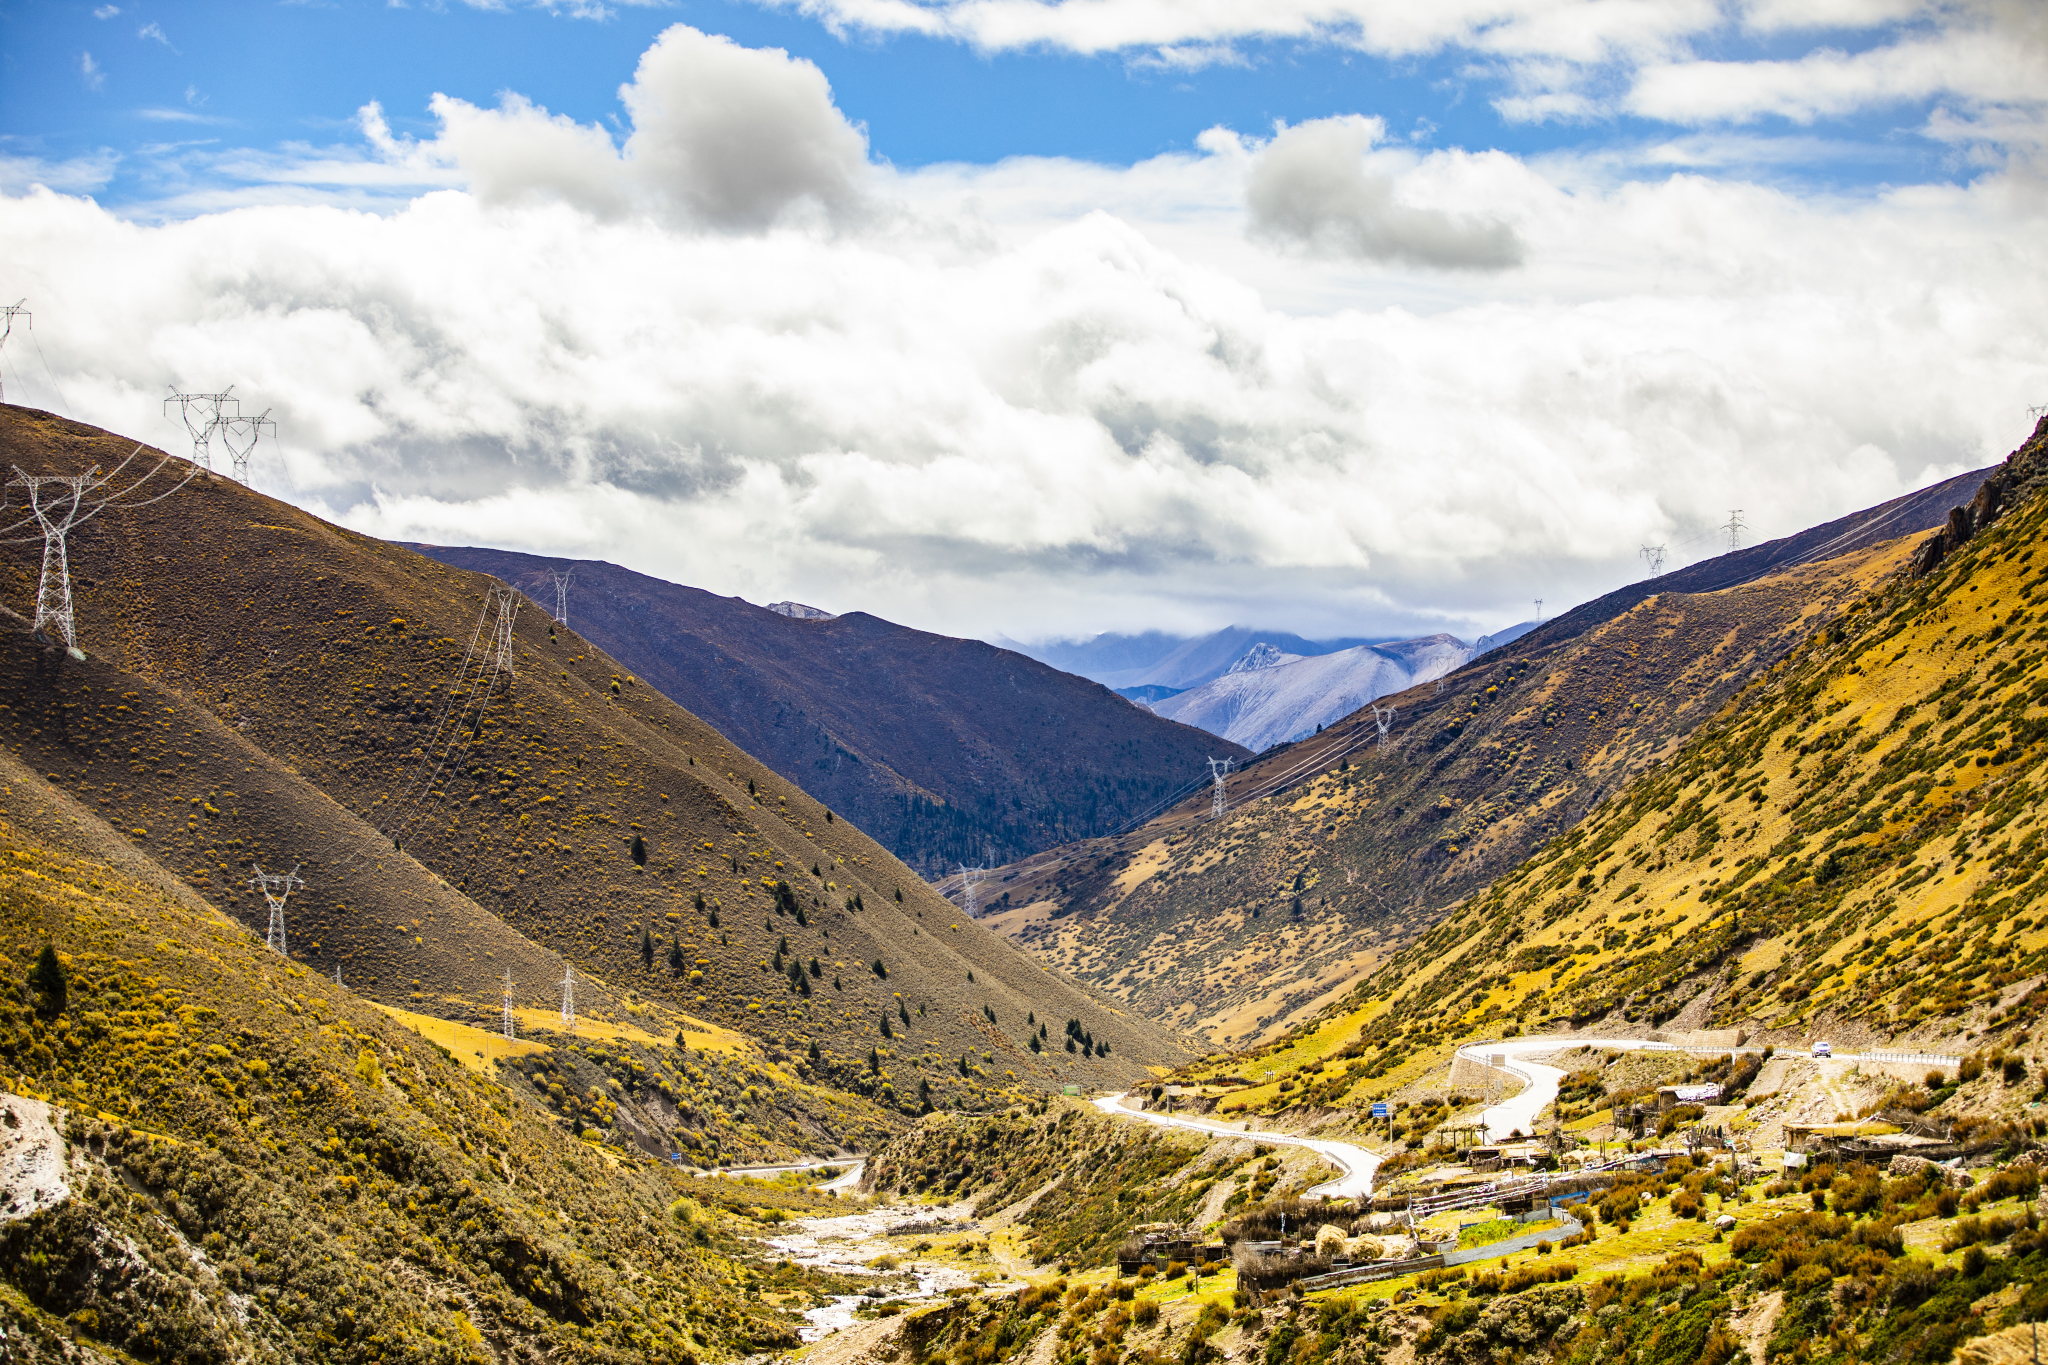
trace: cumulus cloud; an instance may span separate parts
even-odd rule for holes
[[[2035,209],[1993,183],[1843,207],[1685,176],[1598,191],[1550,186],[1524,168],[1454,168],[1515,195],[1531,264],[1507,277],[1464,273],[1426,309],[1380,305],[1291,317],[1197,254],[1241,239],[1241,219],[1225,214],[1169,252],[1131,220],[1068,208],[1034,189],[1031,168],[891,181],[910,217],[953,217],[970,197],[1010,214],[981,233],[682,233],[646,216],[603,220],[569,202],[487,204],[473,192],[433,191],[391,214],[281,205],[143,227],[49,191],[0,201],[0,260],[37,262],[42,343],[77,416],[171,443],[158,402],[164,385],[227,385],[277,411],[281,463],[258,466],[258,483],[375,534],[593,555],[752,600],[825,600],[947,630],[1034,633],[1259,619],[1332,634],[1521,620],[1527,596],[1573,601],[1629,575],[1645,540],[1704,556],[1730,505],[1775,535],[1996,456],[2013,444],[2048,376],[2048,246]],[[1217,155],[1146,166],[1125,200],[1212,204],[1231,168]]]
[[[373,154],[248,158],[248,174],[328,202],[272,203],[143,224],[47,187],[0,198],[0,268],[32,295],[55,383],[9,372],[8,395],[169,444],[163,388],[235,388],[280,422],[257,484],[373,534],[603,557],[722,593],[859,607],[930,628],[1021,636],[1257,620],[1317,635],[1493,628],[1632,576],[1641,543],[1666,543],[1678,561],[1715,552],[1712,528],[1736,505],[1760,534],[1782,534],[2003,454],[2048,382],[2048,210],[2014,170],[1854,199],[1813,199],[1703,175],[1389,147],[1372,119],[1324,119],[1257,141],[1218,127],[1190,151],[1120,168],[1044,158],[905,171],[875,163],[809,65],[677,28],[664,35],[623,91],[632,128],[622,139],[506,95],[493,110],[441,99],[435,137],[403,140],[366,113]]]
[[[1522,263],[1524,249],[1511,227],[1502,221],[1399,203],[1394,170],[1370,165],[1367,155],[1386,133],[1381,119],[1349,115],[1284,127],[1253,156],[1246,191],[1250,231],[1266,240],[1329,255],[1446,269],[1502,269]]]
[[[838,225],[859,220],[867,211],[868,150],[865,135],[834,105],[828,81],[815,65],[779,49],[750,49],[683,24],[665,31],[642,57],[632,81],[619,89],[633,127],[621,146],[604,127],[551,113],[512,93],[490,110],[438,93],[430,103],[441,129],[433,139],[417,141],[393,136],[378,105],[362,110],[361,126],[387,165],[426,183],[463,183],[490,205],[561,201],[608,220],[643,211],[670,224],[756,232],[793,215],[815,215]]]

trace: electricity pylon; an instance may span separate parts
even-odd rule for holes
[[[269,417],[267,408],[264,413],[254,417],[225,417],[217,424],[224,444],[230,452],[234,479],[250,485],[250,456],[264,429],[268,428],[274,436],[277,426]]]
[[[1535,615],[1535,620],[1539,625],[1543,619],[1542,613],[1543,599],[1534,599]]]
[[[74,659],[84,660],[77,644],[71,586],[68,569],[68,534],[110,507],[141,508],[176,493],[196,472],[196,465],[178,484],[154,496],[137,500],[136,496],[171,461],[169,455],[144,474],[123,484],[121,478],[142,448],[139,444],[112,472],[103,474],[97,465],[78,475],[28,475],[16,465],[8,488],[21,487],[27,492],[24,509],[28,515],[0,528],[0,543],[25,543],[41,538],[44,547],[32,632],[47,643],[44,627],[52,626]]]
[[[181,419],[192,437],[194,450],[193,461],[211,472],[210,449],[211,439],[226,423],[239,418],[239,402],[231,396],[233,386],[218,393],[189,393],[173,390],[164,403],[165,416],[169,415],[171,404],[178,404]]]
[[[977,916],[976,895],[977,883],[986,875],[986,867],[969,868],[962,863],[959,868],[963,884],[963,910],[970,919]]]
[[[1387,747],[1392,724],[1397,714],[1397,709],[1391,706],[1383,708],[1376,703],[1369,703],[1377,728],[1377,747],[1383,749]]]
[[[556,592],[557,604],[555,619],[557,623],[566,626],[567,622],[566,609],[567,590],[574,571],[574,565],[568,569],[551,571],[551,576]]]
[[[511,975],[508,968],[505,977],[503,993],[502,1032],[506,1039],[515,1039],[517,1035],[513,1007],[513,985]]]
[[[297,875],[297,867],[289,874],[265,874],[258,864],[252,864],[256,871],[249,884],[263,893],[269,908],[269,920],[266,936],[266,946],[281,956],[288,956],[286,939],[285,908],[290,895],[294,890],[302,888],[304,883]]]
[[[1227,794],[1225,779],[1232,766],[1232,760],[1227,757],[1220,760],[1213,758],[1207,759],[1213,779],[1212,820],[1221,819],[1227,808]]]
[[[0,325],[0,349],[4,347],[17,317],[28,319],[25,328],[32,329],[32,313],[26,309],[25,298],[16,304],[0,306],[0,312],[4,312],[4,325]],[[4,401],[4,377],[0,377],[0,401]]]
[[[506,586],[491,588],[497,608],[497,617],[494,626],[494,671],[509,676],[513,673],[512,660],[513,628],[521,596],[515,589]]]
[[[1742,533],[1748,529],[1741,509],[1731,509],[1728,522],[1717,529],[1726,532],[1729,538],[1729,551],[1732,553],[1740,548]]]
[[[565,975],[561,984],[562,995],[561,1022],[565,1032],[571,1032],[575,1029],[576,1019],[574,1004],[573,981],[573,969],[565,966]]]
[[[1648,577],[1654,578],[1661,575],[1667,550],[1661,545],[1643,545],[1640,552],[1648,567]]]

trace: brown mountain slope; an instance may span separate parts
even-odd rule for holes
[[[1230,778],[1231,814],[1211,822],[1206,802],[1192,802],[1122,839],[1084,842],[999,871],[986,888],[1010,907],[991,922],[1141,1012],[1222,1041],[1266,1036],[1325,1002],[1450,905],[1507,871],[1685,738],[1745,684],[1899,563],[1903,541],[1845,550],[1890,532],[1939,523],[1947,513],[1921,494],[1830,525],[1658,580],[1737,585],[1703,593],[1621,591],[1575,612],[1433,684],[1382,701],[1396,711],[1384,745],[1369,710]]]
[[[926,1085],[938,1104],[978,1104],[1003,1085],[1119,1078],[1183,1054],[1156,1029],[1129,1021],[968,922],[881,847],[604,656],[528,610],[515,625],[509,678],[477,670],[489,581],[345,531],[216,478],[136,513],[109,513],[73,539],[81,641],[93,657],[79,666],[15,633],[0,642],[0,730],[9,746],[251,927],[265,924],[263,900],[244,885],[251,862],[306,878],[290,909],[294,951],[324,976],[339,966],[352,988],[429,1013],[496,1020],[500,982],[510,965],[523,1006],[551,1004],[555,969],[542,949],[601,979],[596,1005],[621,1019],[643,1001],[739,1029],[790,1054],[817,1080],[914,1110]],[[6,408],[0,458],[34,471],[117,461],[133,443],[44,414]],[[1110,1056],[1053,1060],[1027,1049],[1026,1018],[1078,1019]],[[0,599],[32,601],[36,547],[12,546],[0,564]]]
[[[795,1345],[797,1319],[746,1294],[750,1255],[737,1226],[697,1205],[718,1186],[648,1159],[634,1160],[565,1132],[533,1090],[497,1085],[344,988],[278,956],[65,793],[0,752],[0,1144],[7,1156],[0,1236],[0,1356],[12,1362],[447,1360],[691,1363]],[[26,1200],[23,1137],[40,1138],[65,1186]],[[671,1050],[640,1081],[687,1092],[689,1067]],[[28,984],[46,945],[66,978],[61,1002]]]
[[[1105,687],[985,643],[916,631],[863,613],[806,621],[596,561],[575,561],[568,614],[577,634],[636,671],[640,678],[862,828],[930,878],[958,865],[1011,860],[1079,837],[1115,830],[1186,789],[1209,756],[1248,759],[1243,748],[1132,705]],[[418,546],[437,561],[500,576],[543,603],[555,602],[551,571],[570,569],[572,562],[484,548]]]
[[[2048,418],[2008,465],[1997,519],[1963,517],[1969,536],[1932,573],[1894,572],[1748,690],[1665,762],[1372,974],[1349,1003],[1370,1015],[1361,1045],[1370,1066],[1433,1038],[1551,1026],[1747,1028],[1762,1042],[1830,1041],[1943,1050],[2029,1051],[2048,1005],[2048,921],[2030,912],[2048,896],[2042,800],[2048,765]]]

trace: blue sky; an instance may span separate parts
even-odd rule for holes
[[[544,7],[399,6],[350,0],[300,4],[24,3],[0,12],[0,121],[7,151],[52,162],[117,154],[103,200],[140,207],[164,188],[160,165],[172,147],[262,147],[356,141],[355,110],[376,100],[397,132],[431,133],[428,99],[438,92],[487,106],[508,89],[579,121],[620,126],[619,85],[641,51],[677,21],[812,60],[827,74],[841,110],[868,129],[875,155],[903,167],[1031,154],[1124,164],[1191,147],[1199,132],[1216,124],[1249,131],[1345,113],[1369,113],[1418,146],[1498,148],[1516,154],[1661,141],[1684,129],[1614,109],[1587,120],[1506,120],[1491,102],[1515,84],[1504,63],[1455,44],[1393,57],[1325,41],[1258,37],[1232,44],[1229,59],[1192,70],[1163,66],[1152,49],[1082,53],[1043,44],[993,51],[953,39],[832,29],[791,9],[734,3],[612,7],[596,18]],[[1770,114],[1742,123],[1747,148],[1729,153],[1753,175],[1837,189],[1970,175],[1970,163],[1919,132],[1937,99],[1906,96],[1805,123]],[[1922,27],[1909,22],[1760,33],[1729,21],[1701,27],[1688,44],[1698,56],[1727,61],[1792,60],[1817,49],[1866,54]],[[1626,80],[1622,63],[1595,62],[1586,77],[1595,86]]]
[[[1761,537],[1782,535],[2003,456],[2048,396],[2048,7],[2024,0],[814,0],[627,6],[58,4],[28,0],[0,10],[0,290],[34,309],[32,346],[0,349],[7,396],[180,448],[165,389],[234,390],[278,425],[254,461],[256,486],[373,535],[594,557],[762,603],[788,598],[956,633],[1024,639],[1249,623],[1320,638],[1491,631],[1644,573],[1643,546],[1665,545],[1673,569],[1714,552],[1731,508]]]

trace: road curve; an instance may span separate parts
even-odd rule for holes
[[[1526,1087],[1514,1097],[1484,1110],[1481,1116],[1489,1141],[1498,1141],[1518,1131],[1526,1135],[1533,1134],[1537,1115],[1555,1100],[1564,1072],[1558,1068],[1522,1059],[1528,1054],[1540,1054],[1581,1047],[1626,1051],[1687,1052],[1716,1055],[1734,1054],[1761,1055],[1768,1049],[1758,1046],[1698,1047],[1635,1039],[1542,1036],[1464,1045],[1457,1054],[1476,1064],[1492,1067],[1487,1057],[1501,1056],[1499,1069],[1524,1081]],[[1960,1058],[1936,1054],[1834,1053],[1829,1060],[1848,1063],[1902,1061],[1951,1068],[1960,1066]],[[1797,1050],[1784,1049],[1781,1055],[1802,1056]]]
[[[1373,1177],[1382,1157],[1354,1144],[1298,1136],[1204,1122],[1172,1115],[1129,1109],[1122,1104],[1123,1095],[1109,1092],[1092,1100],[1096,1107],[1106,1114],[1233,1139],[1305,1147],[1323,1157],[1343,1173],[1335,1179],[1307,1188],[1303,1198],[1342,1199],[1367,1199],[1372,1193]]]

